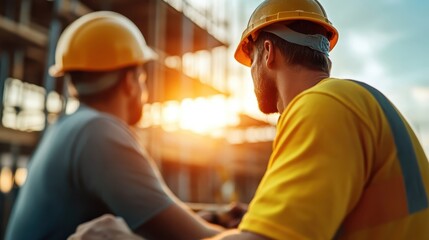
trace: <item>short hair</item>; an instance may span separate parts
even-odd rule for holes
[[[271,33],[265,32],[262,30],[259,34],[257,39],[253,44],[259,51],[263,51],[263,43],[265,40],[269,40],[279,49],[282,55],[285,59],[287,63],[294,65],[301,65],[309,69],[314,70],[321,70],[329,75],[331,68],[332,64],[330,59],[325,54],[313,49],[286,41],[275,35]],[[285,22],[284,24],[294,31],[305,34],[320,34],[328,38],[330,37],[328,31],[320,25],[309,21],[299,20],[292,22]]]

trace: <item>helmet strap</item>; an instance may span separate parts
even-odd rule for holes
[[[330,44],[329,40],[324,36],[320,34],[305,34],[294,31],[286,26],[277,22],[276,24],[272,24],[262,30],[262,31],[271,33],[283,39],[284,40],[298,45],[305,46],[329,56]]]

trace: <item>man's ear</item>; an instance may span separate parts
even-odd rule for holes
[[[122,80],[121,83],[122,86],[121,86],[126,95],[132,95],[135,90],[136,90],[134,84],[135,81],[134,80],[133,72],[131,71],[126,71],[128,72],[124,75]]]
[[[267,66],[268,67],[272,67],[274,63],[275,57],[275,51],[273,43],[269,40],[265,40],[263,44],[264,44],[264,49],[265,54],[264,59]]]

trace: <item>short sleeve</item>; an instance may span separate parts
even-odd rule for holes
[[[139,146],[129,130],[125,125],[113,119],[105,118],[96,118],[86,125],[80,134],[79,142],[76,145],[76,171],[75,175],[81,187],[94,196],[102,201],[115,215],[122,216],[131,228],[135,229],[170,205],[173,201],[170,192],[164,183],[158,170],[153,162],[142,150]]]
[[[248,211],[239,227],[242,230],[254,232],[276,239],[332,239],[344,218],[356,204],[364,186],[365,178],[365,157],[368,145],[367,140],[371,139],[370,133],[360,119],[344,104],[331,96],[317,93],[308,93],[296,99],[282,115],[279,120],[276,138],[273,145],[273,149],[268,168],[249,207]]]

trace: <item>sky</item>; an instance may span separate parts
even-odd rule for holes
[[[416,131],[422,141],[427,153],[429,154],[429,58],[429,13],[429,2],[421,0],[387,0],[371,1],[367,0],[351,1],[346,4],[340,0],[321,0],[332,22],[340,32],[340,39],[338,44],[331,54],[334,65],[332,75],[347,78],[352,78],[369,83],[383,92],[402,112]]]
[[[393,92],[412,86],[425,87],[429,86],[428,76],[429,70],[426,66],[429,49],[427,38],[429,34],[429,15],[424,11],[429,11],[429,1],[406,0],[352,1],[346,6],[339,0],[322,0],[329,17],[340,33],[340,42],[331,54],[334,64],[334,74],[343,75],[350,75],[362,78],[361,80],[372,84],[384,91]]]

